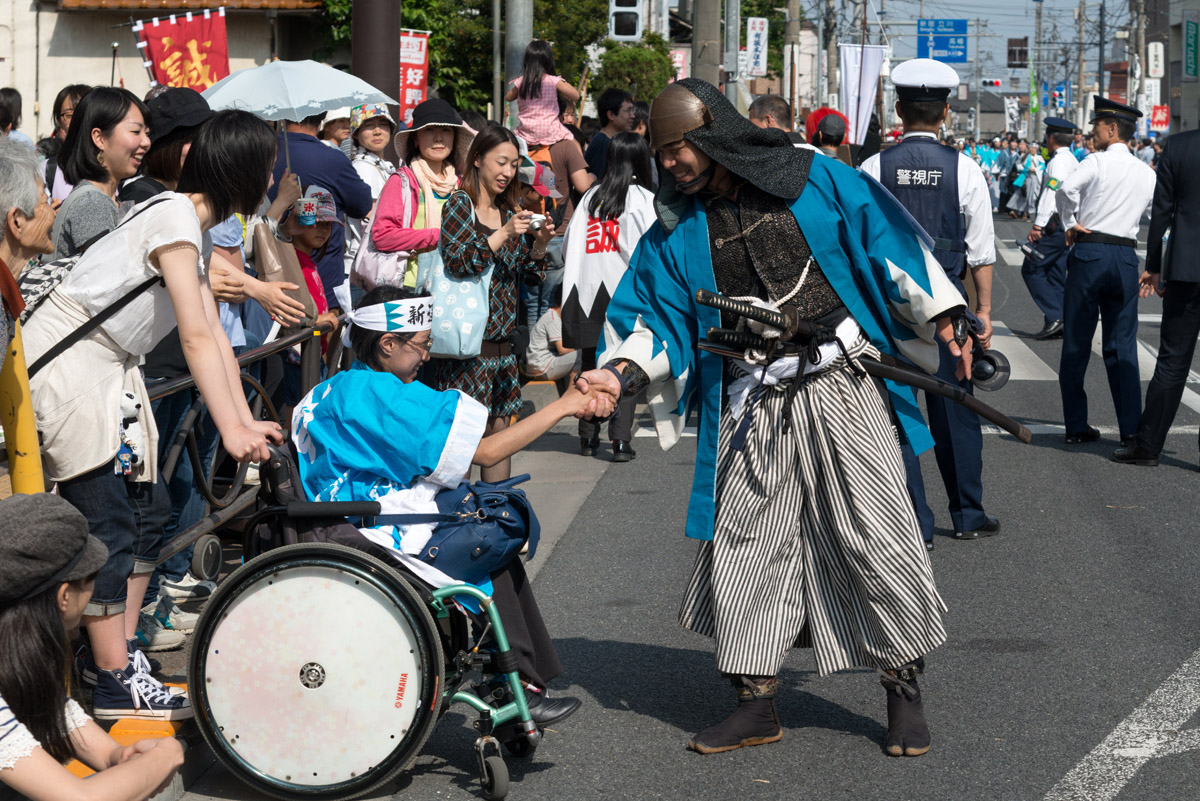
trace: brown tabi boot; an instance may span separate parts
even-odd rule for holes
[[[714,754],[746,747],[776,742],[782,739],[782,730],[774,704],[777,682],[775,677],[763,677],[733,676],[730,681],[737,689],[738,705],[732,714],[720,723],[704,730],[694,736],[688,744],[688,748],[703,754]]]
[[[887,693],[888,728],[885,749],[890,756],[921,756],[931,748],[931,738],[923,710],[921,691],[916,677],[923,672],[924,659],[919,657],[916,661],[895,670],[896,676],[881,671],[881,682]]]

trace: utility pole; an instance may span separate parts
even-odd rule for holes
[[[978,16],[975,21],[975,47],[976,77],[974,90],[975,96],[975,117],[974,136],[977,144],[980,140],[981,128],[981,110],[982,76],[983,69],[982,60],[982,52],[980,48],[981,22]]]
[[[1137,63],[1137,78],[1136,93],[1131,104],[1148,115],[1150,110],[1144,108],[1145,102],[1146,80],[1146,39],[1145,34],[1147,23],[1145,11],[1145,0],[1134,0],[1134,22],[1136,26],[1136,38],[1135,42]]]
[[[1080,5],[1077,14],[1077,26],[1076,31],[1078,55],[1078,71],[1077,90],[1074,94],[1077,107],[1075,111],[1077,123],[1081,130],[1086,122],[1085,118],[1086,104],[1084,44],[1084,22],[1086,14],[1086,0],[1080,0]]]
[[[720,46],[721,0],[695,0],[693,7],[693,16],[692,75],[717,87],[720,82],[720,71],[721,57]]]
[[[799,94],[798,87],[801,21],[800,17],[801,9],[800,0],[788,0],[787,7],[787,18],[785,36],[785,52],[787,64],[785,66],[786,95],[791,109],[792,118],[791,122],[793,129],[799,110]]]
[[[352,22],[351,72],[355,75],[391,97],[399,98],[401,89],[399,51],[397,44],[401,31],[400,4],[386,0],[354,0]],[[394,147],[389,143],[386,156],[395,159]],[[392,112],[399,120],[398,108],[393,105]]]
[[[1105,43],[1107,34],[1106,27],[1106,7],[1105,0],[1100,0],[1099,40],[1098,71],[1097,76],[1098,94],[1103,97],[1105,93]]]
[[[505,0],[505,83],[519,76],[522,72],[524,51],[529,42],[533,39],[533,0]]]
[[[504,93],[503,88],[504,79],[502,57],[501,18],[501,0],[492,0],[492,33],[493,55],[493,98],[491,119],[500,122],[504,121],[503,102]]]
[[[836,95],[838,86],[838,69],[839,53],[836,33],[837,29],[837,20],[834,5],[834,0],[824,0],[824,10],[822,16],[822,23],[826,56],[826,79],[819,102],[819,106],[826,106],[828,97]]]
[[[1038,112],[1030,121],[1030,141],[1040,141],[1041,127],[1041,120],[1044,114],[1041,92],[1041,83],[1044,79],[1042,52],[1042,29],[1044,0],[1035,0],[1036,6],[1035,31],[1035,56],[1034,60],[1036,81],[1033,89],[1039,96]]]
[[[738,85],[741,77],[739,60],[741,31],[740,14],[741,0],[725,0],[725,30],[724,34],[725,48],[724,64],[725,78],[725,96],[736,108],[738,104]]]

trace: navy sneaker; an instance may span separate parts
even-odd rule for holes
[[[107,671],[98,671],[96,688],[93,699],[93,717],[98,720],[115,720],[123,718],[132,718],[166,720],[185,720],[193,717],[193,711],[187,696],[174,693],[150,675],[148,659],[138,650],[131,663],[121,670]]]
[[[76,648],[74,659],[77,673],[84,685],[95,688],[100,672],[96,665],[89,641],[86,636],[81,637]],[[137,639],[127,640],[127,652],[130,663],[135,662],[135,652],[140,652]],[[161,672],[161,664],[158,660],[146,657],[143,652],[142,657],[148,666],[148,672],[155,674]]]

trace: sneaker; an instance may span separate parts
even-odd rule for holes
[[[174,694],[160,682],[150,675],[148,661],[139,650],[131,663],[121,670],[99,671],[93,702],[93,717],[98,720],[115,720],[123,718],[133,718],[163,720],[185,720],[193,717],[193,711],[187,696]]]
[[[183,633],[166,628],[154,617],[145,613],[139,615],[139,623],[136,633],[136,643],[139,649],[148,652],[174,650],[180,648],[184,643],[186,637]]]
[[[199,617],[198,614],[183,611],[173,598],[165,594],[160,594],[157,603],[149,604],[141,609],[143,613],[153,616],[162,627],[185,634],[189,634],[193,632]]]
[[[145,661],[147,666],[146,672],[153,674],[160,674],[162,666],[160,662],[156,659],[147,657],[141,649],[139,642],[136,638],[127,641],[127,645],[128,655],[130,662],[138,662],[139,658]]]
[[[97,684],[98,671],[89,642],[85,637],[81,637],[75,651],[74,660],[76,671],[84,685],[93,687]]]
[[[198,579],[189,572],[181,579],[177,581],[165,579],[160,583],[160,593],[178,600],[201,599],[209,597],[216,588],[216,583]]]

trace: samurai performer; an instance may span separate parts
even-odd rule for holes
[[[705,755],[781,740],[782,730],[774,702],[781,663],[792,646],[812,646],[820,675],[860,666],[879,669],[888,699],[887,754],[918,757],[931,747],[918,681],[926,654],[945,641],[942,603],[905,486],[898,435],[922,452],[933,443],[909,390],[877,387],[858,363],[883,353],[902,356],[932,374],[938,367],[938,336],[969,371],[971,357],[955,344],[952,320],[966,305],[930,252],[928,239],[880,185],[839,162],[793,147],[782,131],[755,128],[711,84],[689,77],[659,93],[650,110],[650,140],[664,169],[656,199],[657,224],[644,235],[607,311],[602,368],[584,373],[579,382],[619,398],[647,389],[662,446],[673,446],[689,413],[698,415],[698,455],[686,526],[687,535],[702,542],[679,617],[684,628],[715,638],[717,667],[736,688],[738,706],[725,720],[694,735],[688,747]],[[738,319],[695,301],[699,289],[764,304],[821,324],[827,335],[796,343],[802,352],[772,360],[725,358],[698,346],[709,327],[734,328]]]

